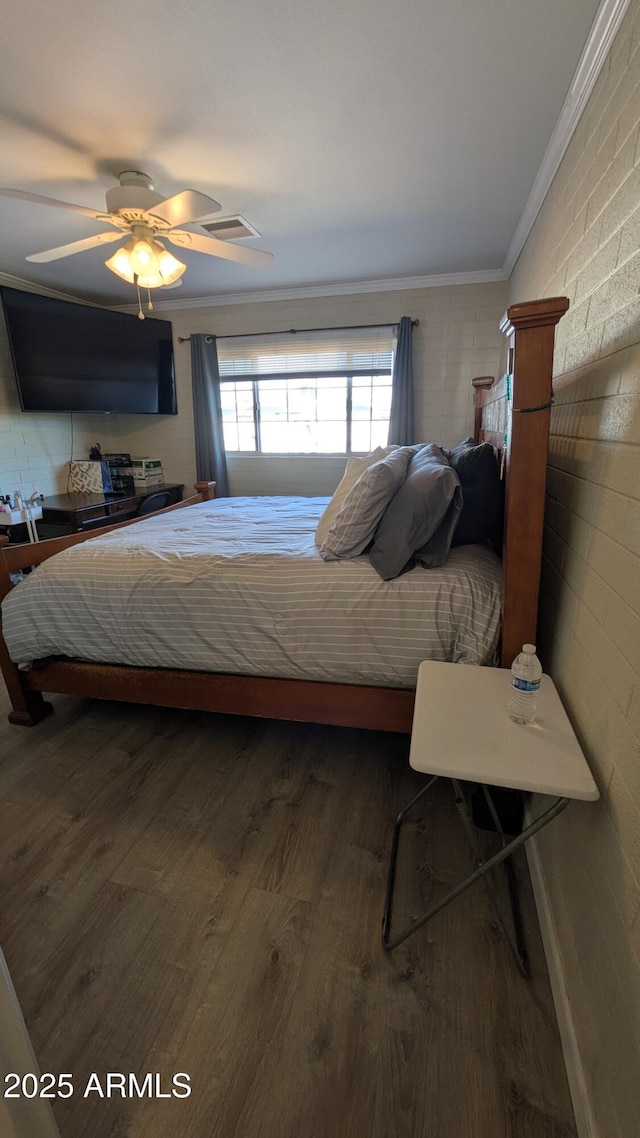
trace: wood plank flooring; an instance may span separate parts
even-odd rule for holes
[[[401,736],[58,698],[54,717],[32,730],[9,726],[0,695],[0,939],[42,1071],[73,1072],[75,1094],[52,1105],[63,1138],[575,1138],[575,1128],[543,954],[524,860],[518,865],[533,978],[522,980],[485,886],[477,886],[389,956],[380,949],[380,928],[392,818],[423,782],[408,766],[408,740]],[[447,783],[438,783],[401,843],[396,911],[403,922],[469,870],[470,856]],[[104,1082],[106,1072],[160,1073],[165,1093],[175,1072],[189,1073],[193,1093],[187,1098],[82,1097],[92,1071]],[[505,889],[497,900],[508,927]]]

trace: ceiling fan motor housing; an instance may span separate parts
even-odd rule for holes
[[[119,175],[119,186],[110,188],[106,194],[106,200],[107,210],[112,213],[117,213],[130,209],[148,211],[155,205],[165,200],[163,195],[154,191],[151,178],[142,172],[134,171],[125,171]]]

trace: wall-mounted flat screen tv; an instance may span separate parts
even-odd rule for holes
[[[177,414],[171,324],[167,321],[152,319],[140,320],[135,316],[61,300],[1,286],[0,290],[22,410],[124,414]]]

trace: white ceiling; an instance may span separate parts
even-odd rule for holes
[[[312,285],[500,269],[549,142],[598,7],[598,0],[323,0],[281,0],[277,5],[258,0],[111,0],[106,4],[91,0],[21,0],[3,10],[0,79],[0,183],[104,210],[104,195],[120,169],[133,168],[151,173],[156,189],[167,196],[191,186],[221,201],[223,214],[240,213],[263,235],[247,243],[275,254],[271,268],[252,269],[185,251],[188,267],[181,290],[165,294],[167,299]],[[0,271],[103,304],[131,302],[133,290],[104,268],[105,250],[96,250],[42,266],[24,262],[25,255],[98,233],[104,226],[80,215],[0,197]]]

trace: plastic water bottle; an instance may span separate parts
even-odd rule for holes
[[[531,724],[534,720],[535,716],[542,673],[542,668],[539,660],[536,655],[536,645],[525,644],[521,652],[513,662],[511,670],[511,678],[512,690],[507,710],[510,718],[518,724]]]

